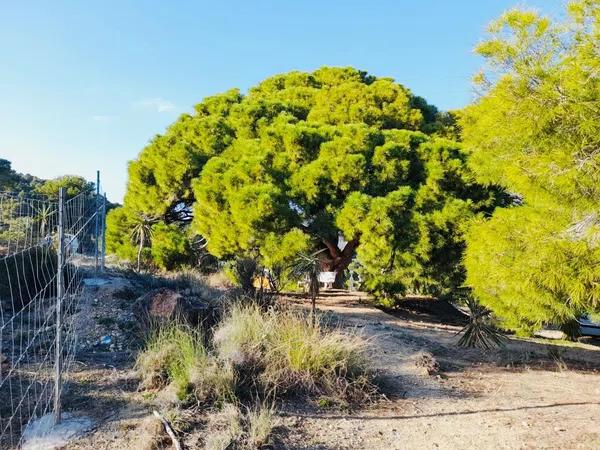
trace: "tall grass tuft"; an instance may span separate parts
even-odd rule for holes
[[[231,361],[238,370],[243,370],[245,365],[253,365],[256,373],[257,385],[265,392],[274,393],[300,389],[309,392],[335,394],[346,396],[355,390],[358,385],[362,391],[367,386],[369,377],[366,342],[358,336],[333,329],[327,329],[319,320],[313,325],[310,319],[302,314],[290,311],[262,311],[257,305],[234,305],[225,316],[214,334],[214,345],[220,358]]]
[[[168,326],[161,327],[151,332],[144,351],[137,357],[136,366],[142,376],[142,383],[145,388],[151,389],[164,387],[171,382],[175,382],[178,387],[189,383],[188,374],[192,367],[205,362],[207,354],[202,342],[202,337],[199,332],[184,325],[174,323]]]
[[[222,410],[209,416],[209,421],[208,428],[210,431],[207,435],[204,448],[207,450],[225,450],[229,449],[240,448],[240,444],[244,434],[241,413],[237,405],[229,403],[223,405]]]
[[[271,406],[263,405],[259,405],[251,409],[248,409],[246,416],[248,433],[248,443],[254,448],[262,448],[266,445],[270,444],[271,437],[273,433],[273,429],[275,424],[275,409]]]
[[[209,400],[222,400],[231,397],[234,391],[233,387],[235,382],[232,370],[212,357],[208,352],[203,344],[204,340],[201,332],[185,325],[173,323],[169,326],[160,328],[153,332],[147,343],[146,349],[137,357],[136,366],[142,377],[142,387],[146,389],[159,389],[171,384],[175,389],[178,399],[182,401],[191,400],[202,402]]]

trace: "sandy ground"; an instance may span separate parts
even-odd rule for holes
[[[291,425],[290,448],[375,449],[461,449],[465,448],[496,449],[546,448],[557,449],[600,448],[600,348],[590,345],[563,348],[533,340],[511,340],[506,349],[486,355],[477,350],[464,350],[456,347],[456,332],[461,328],[400,319],[358,302],[356,296],[334,295],[320,299],[320,309],[335,314],[344,326],[359,329],[372,342],[374,366],[385,372],[390,399],[364,411],[353,414],[289,414],[283,421]],[[424,353],[431,354],[440,365],[440,372],[430,375],[418,364]]]
[[[567,346],[552,344],[548,341],[512,339],[506,349],[485,354],[477,350],[467,350],[456,347],[458,327],[438,324],[425,320],[400,318],[363,304],[364,294],[329,293],[319,299],[319,309],[340,326],[360,332],[370,341],[373,367],[381,372],[386,398],[357,411],[321,408],[311,403],[282,405],[279,414],[275,449],[453,449],[542,448],[555,449],[600,448],[600,346],[581,344]],[[84,412],[93,419],[95,424],[91,433],[66,447],[70,449],[124,449],[135,448],[140,422],[152,412],[142,395],[136,391],[137,382],[131,369],[134,351],[107,350],[94,353],[83,352],[72,376],[68,402],[74,412]],[[100,302],[106,311],[124,303],[112,296],[116,286],[123,287],[121,280],[99,288],[89,300]],[[440,367],[430,374],[419,362],[433,359]]]

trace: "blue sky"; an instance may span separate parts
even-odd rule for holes
[[[270,75],[291,70],[313,70],[323,65],[356,67],[378,76],[390,76],[442,109],[460,108],[472,99],[470,78],[482,63],[471,51],[484,34],[486,24],[512,5],[527,5],[555,15],[561,10],[562,0],[531,0],[521,4],[511,0],[269,1],[103,1],[99,2],[63,1],[0,2],[0,157],[11,160],[16,170],[47,178],[69,173],[93,179],[97,169],[102,171],[104,187],[111,200],[120,201],[125,190],[127,161],[133,159],[149,140],[204,97],[235,87],[244,90]]]

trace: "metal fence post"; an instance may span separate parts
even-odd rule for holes
[[[54,405],[54,420],[55,424],[59,422],[61,418],[61,402],[62,380],[62,304],[64,293],[64,281],[63,277],[64,259],[64,222],[65,188],[61,188],[59,192],[58,217],[57,273],[56,286],[57,284],[56,311],[56,337],[55,360],[55,374]]]
[[[100,171],[97,171],[96,186],[96,196],[95,201],[96,199],[95,222],[95,269],[97,273],[99,266],[99,220],[100,198]]]
[[[106,215],[107,197],[105,192],[103,197],[102,218],[102,230],[101,253],[101,271],[105,271],[105,266],[106,244]]]

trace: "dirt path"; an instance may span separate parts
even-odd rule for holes
[[[276,449],[445,449],[550,448],[555,449],[600,448],[600,347],[591,345],[559,346],[543,341],[512,339],[506,349],[488,354],[456,347],[456,333],[461,327],[437,324],[430,320],[396,317],[362,303],[362,294],[330,293],[319,299],[319,308],[334,324],[360,332],[371,342],[373,367],[381,370],[387,399],[353,413],[320,407],[316,404],[286,404],[281,407]],[[151,413],[150,405],[137,390],[137,381],[131,368],[135,353],[127,329],[131,319],[127,310],[126,279],[113,279],[109,285],[98,287],[81,307],[85,330],[82,349],[71,382],[71,405],[74,410],[91,415],[96,423],[93,432],[69,445],[68,449],[134,449],[140,435],[140,425]],[[115,340],[113,347],[99,349],[98,343],[103,334],[110,334]],[[290,301],[308,306],[300,300]]]
[[[342,326],[360,329],[372,344],[374,366],[385,371],[391,393],[389,401],[357,414],[296,414],[290,411],[284,421],[293,431],[287,438],[287,448],[367,449],[474,448],[484,449],[511,448],[550,448],[555,449],[600,448],[600,348],[589,345],[566,348],[525,340],[512,339],[506,350],[485,355],[478,351],[456,348],[456,334],[460,327],[443,326],[400,319],[359,303],[360,294],[352,295],[332,295],[320,299],[320,310],[332,313]],[[431,355],[440,366],[440,372],[429,374],[421,363],[431,361]]]

